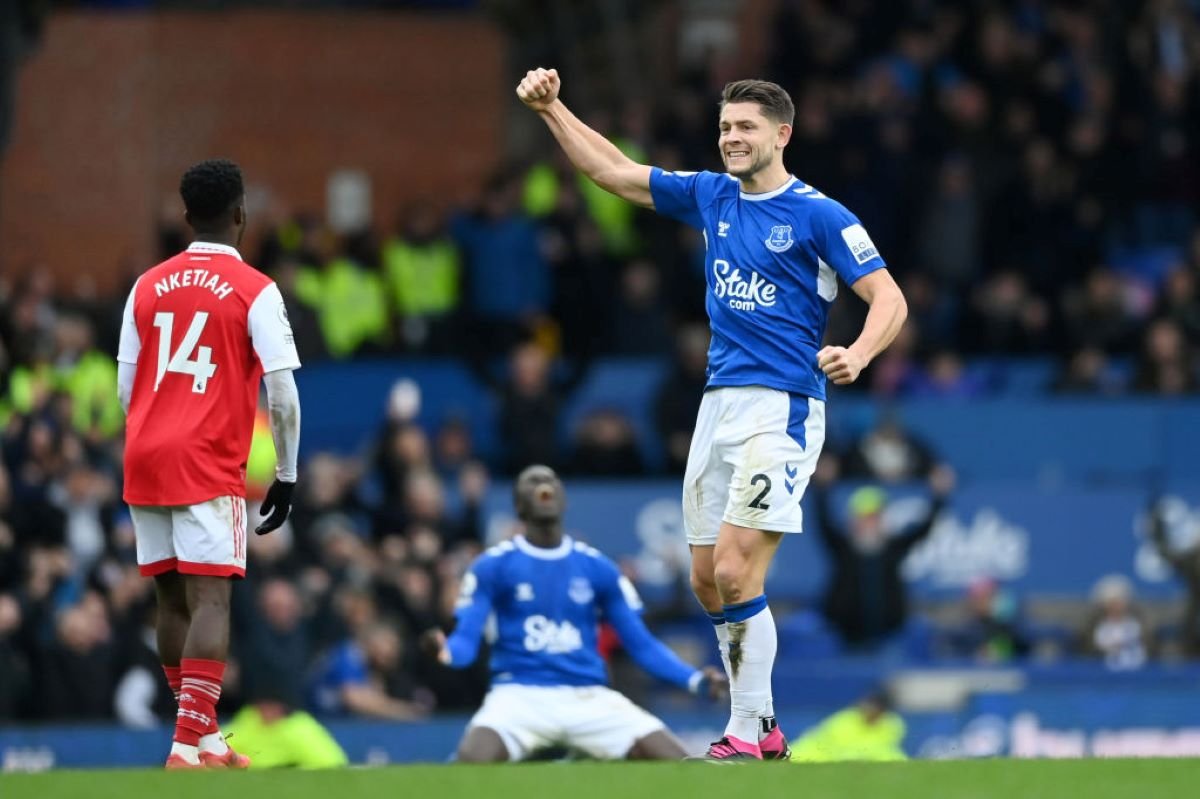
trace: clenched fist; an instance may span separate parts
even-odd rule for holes
[[[826,346],[817,353],[818,365],[827,377],[837,385],[845,385],[853,383],[866,365],[866,360],[852,350],[844,347]]]
[[[519,98],[526,106],[535,111],[542,111],[547,108],[557,99],[561,85],[557,70],[538,68],[528,72],[518,85],[516,91]]]

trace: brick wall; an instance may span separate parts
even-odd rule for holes
[[[502,36],[484,21],[467,16],[254,12],[221,13],[68,13],[54,16],[38,51],[20,76],[16,126],[0,183],[0,269],[10,275],[36,268],[50,269],[63,282],[92,274],[102,289],[115,285],[125,270],[146,268],[154,256],[153,227],[158,216],[182,212],[175,187],[183,168],[201,158],[222,155],[239,160],[256,195],[276,197],[289,208],[323,212],[327,176],[338,168],[361,168],[371,175],[376,222],[389,226],[408,203],[430,201],[445,204],[469,192],[494,165],[502,149],[502,116],[509,89],[504,81]]]

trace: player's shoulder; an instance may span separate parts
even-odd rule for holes
[[[264,289],[274,284],[273,279],[255,267],[244,261],[231,257],[230,274],[251,294],[256,296]]]
[[[504,540],[484,550],[476,559],[472,567],[473,570],[483,575],[492,575],[497,573],[502,569],[513,568],[504,564],[516,564],[521,558],[521,552],[513,540]],[[516,568],[520,568],[519,564]]]
[[[716,195],[723,192],[737,195],[739,183],[734,177],[726,173],[718,173],[710,171],[668,170],[662,169],[661,174],[662,179],[667,180],[673,179],[693,182],[697,193]]]
[[[497,560],[517,551],[516,546],[512,540],[504,540],[488,548],[478,556],[475,563],[484,563]]]
[[[571,550],[573,556],[582,559],[598,561],[604,561],[608,559],[601,551],[583,541],[573,540]]]
[[[854,218],[852,213],[838,200],[828,195],[816,187],[798,180],[782,194],[795,210],[815,219],[831,219]]]
[[[584,567],[601,574],[614,575],[620,571],[615,562],[601,551],[582,541],[573,541],[571,556],[584,564]]]

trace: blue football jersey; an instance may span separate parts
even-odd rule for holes
[[[825,376],[818,367],[816,355],[822,345],[829,307],[837,295],[839,275],[848,286],[870,272],[886,266],[859,220],[842,205],[794,178],[770,193],[743,194],[738,181],[728,174],[671,172],[653,168],[650,183],[655,210],[702,230],[706,243],[707,308],[712,331],[708,370],[708,387],[757,385],[825,399]]]
[[[489,549],[476,560],[462,582],[456,615],[457,625],[447,643],[453,667],[465,668],[477,658],[480,639],[489,618],[494,614],[495,626],[490,665],[493,683],[553,686],[607,685],[607,668],[597,649],[598,623],[603,620],[611,623],[631,656],[651,674],[681,687],[694,688],[700,678],[699,672],[682,661],[647,631],[640,617],[641,602],[631,582],[621,575],[613,562],[593,548],[565,536],[561,545],[553,549],[537,548],[520,536]]]

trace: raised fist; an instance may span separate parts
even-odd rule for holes
[[[547,108],[557,99],[561,85],[557,70],[539,68],[529,71],[516,88],[517,95],[526,106],[535,111],[541,111]]]

